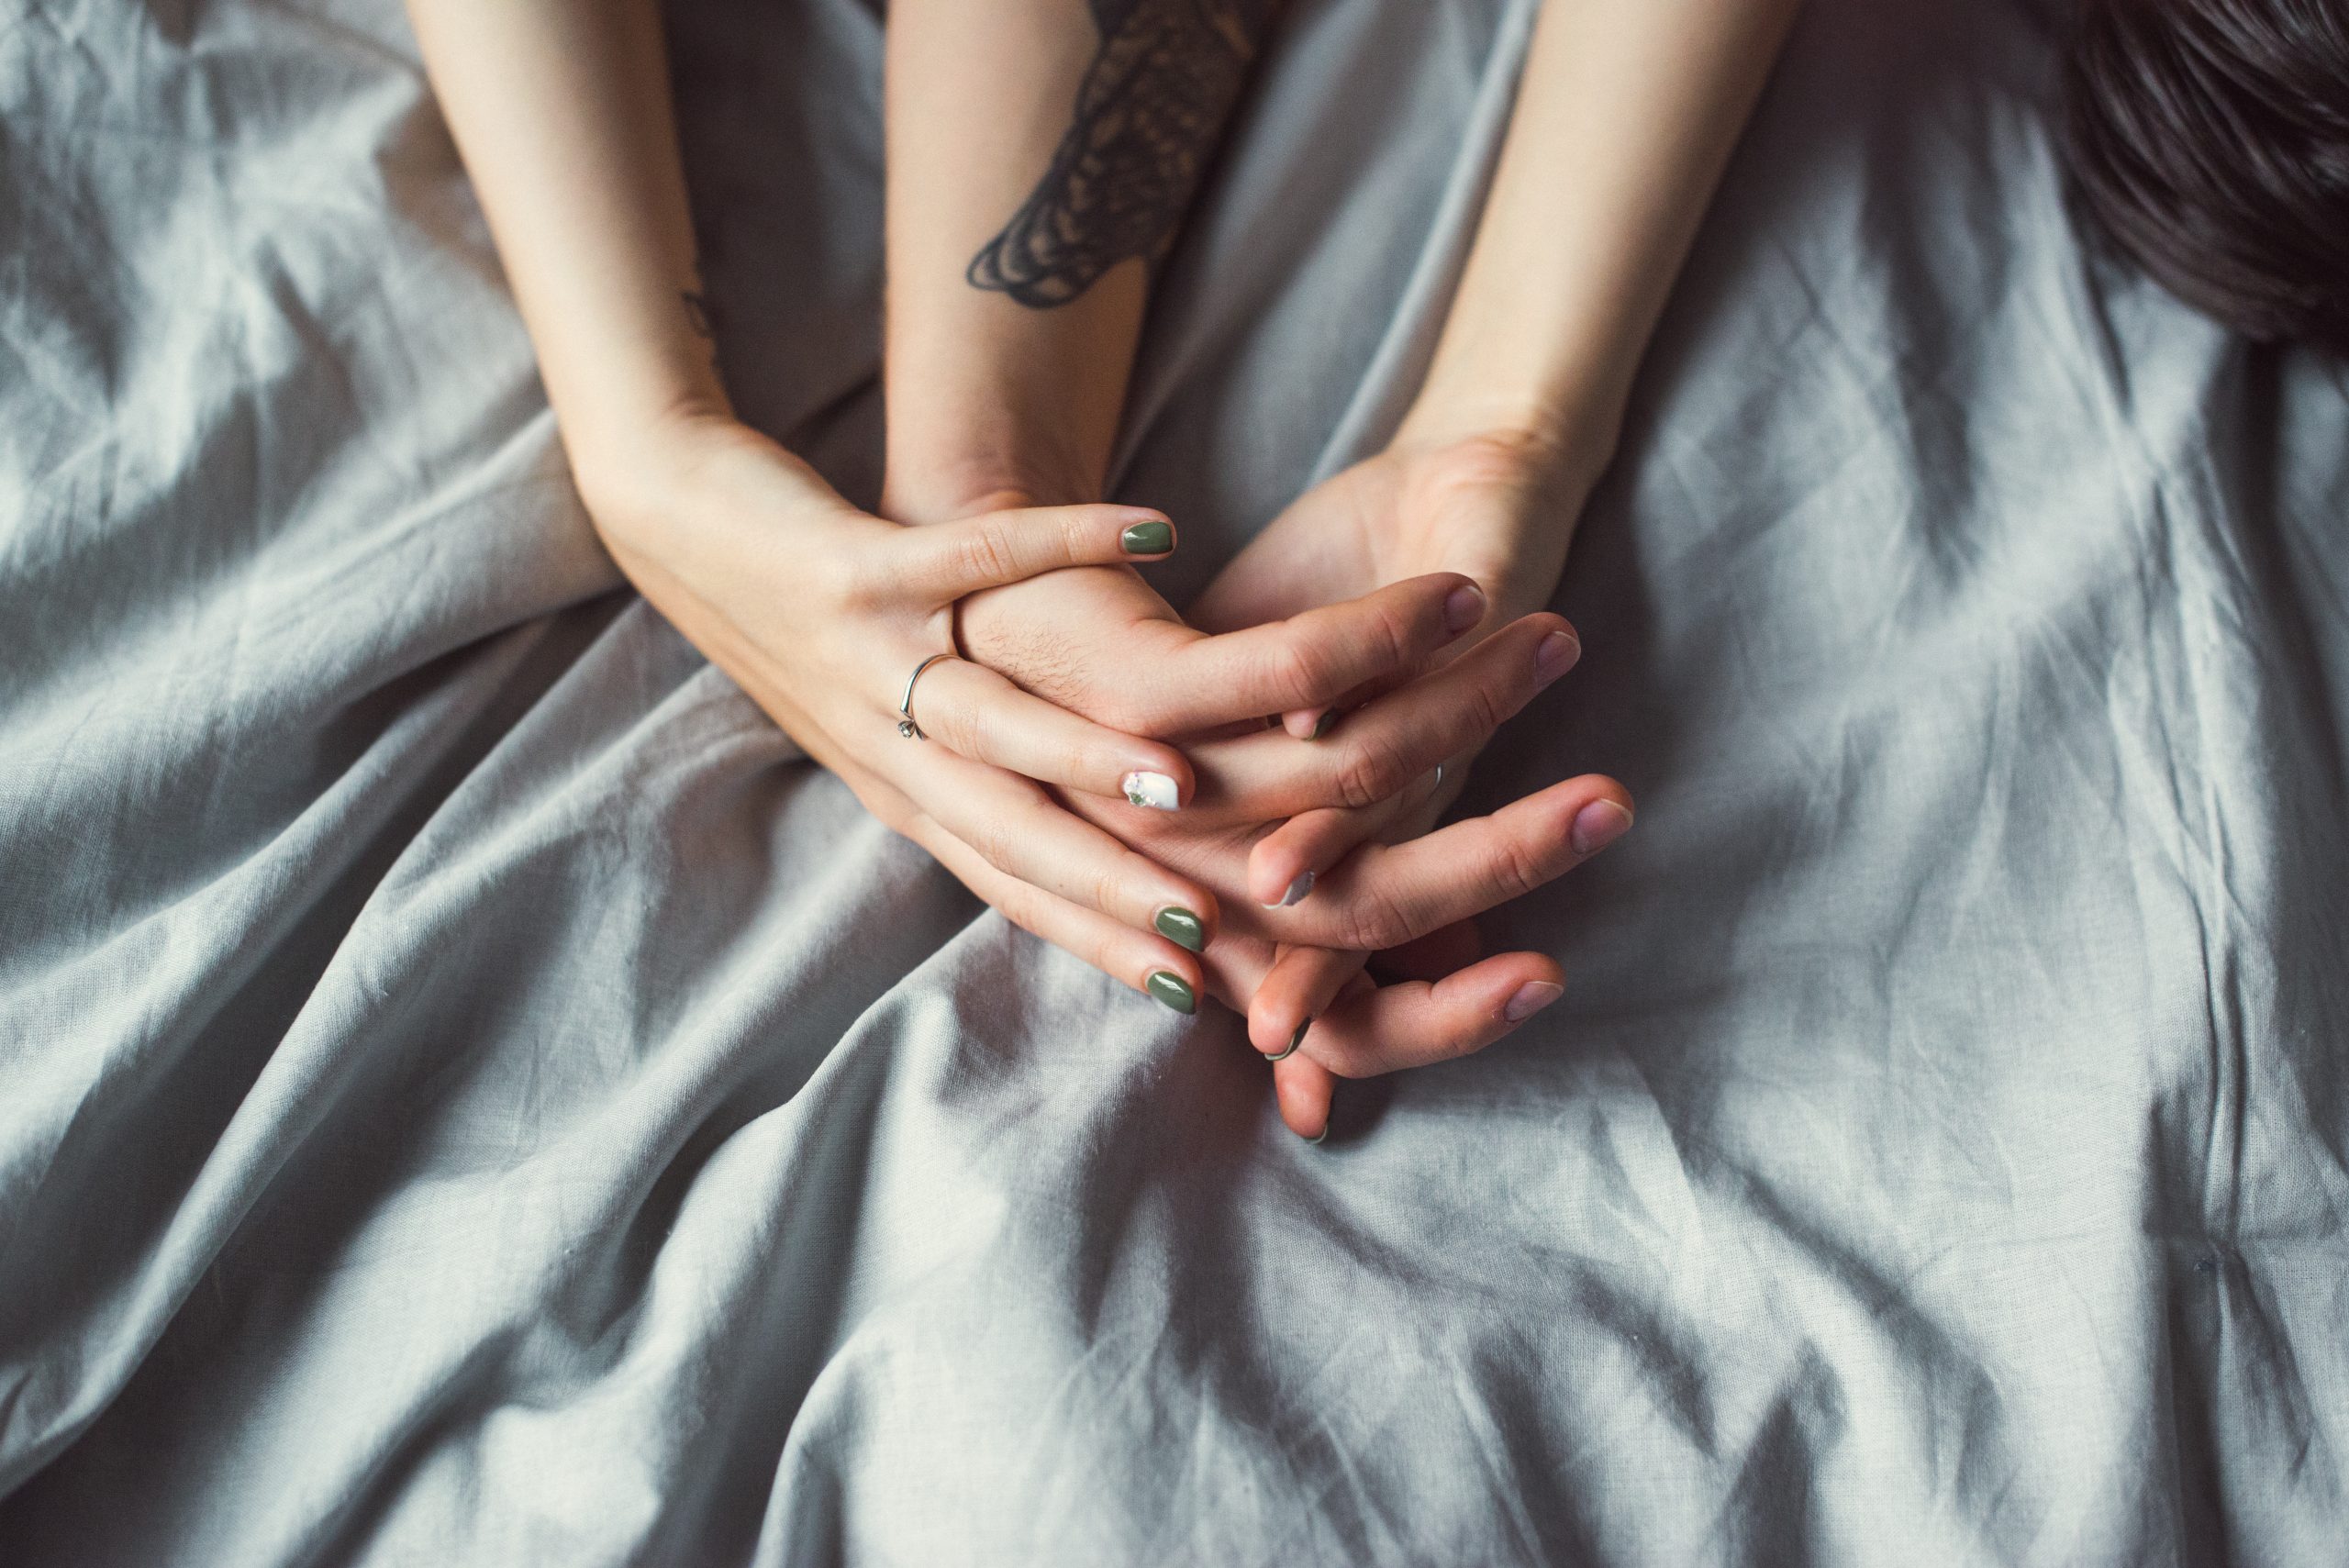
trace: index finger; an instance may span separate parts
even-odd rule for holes
[[[1161,661],[1154,679],[1135,699],[1148,722],[1139,727],[1158,733],[1186,733],[1331,701],[1377,676],[1410,670],[1476,625],[1486,613],[1486,596],[1473,580],[1458,573],[1433,573],[1386,586],[1356,599],[1308,611],[1284,620],[1215,636],[1197,634]]]

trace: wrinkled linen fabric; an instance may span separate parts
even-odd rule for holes
[[[2104,259],[2068,214],[2049,136],[2054,13],[2018,5],[1817,0],[1799,27],[1697,245],[1559,593],[1586,656],[1486,754],[1469,809],[1587,769],[1624,778],[1642,812],[1620,847],[1486,924],[1564,962],[1567,998],[1478,1058],[1345,1090],[1323,1148],[1287,1135],[1233,1018],[1181,1018],[1012,929],[869,817],[626,589],[584,522],[484,229],[390,0],[21,0],[0,21],[0,1561],[10,1564],[2338,1563],[2349,1556],[2349,395],[2339,362],[2238,343]],[[1382,439],[1426,356],[1508,108],[1532,6],[1517,0],[1299,0],[1161,287],[1119,461],[1119,494],[1170,508],[1186,549],[1157,578],[1178,603],[1292,494]],[[877,480],[878,17],[848,0],[681,6],[674,61],[721,352],[745,410],[867,498]]]

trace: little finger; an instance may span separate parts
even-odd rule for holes
[[[1165,940],[1146,935],[1095,911],[1079,906],[1004,872],[932,817],[921,817],[909,826],[908,834],[978,896],[1017,925],[1178,1013],[1194,1014],[1206,989],[1196,954]]]
[[[1218,906],[1212,892],[1138,852],[1052,799],[1037,784],[946,751],[930,752],[926,785],[906,790],[940,826],[1004,874],[1139,930],[1152,932],[1196,953],[1203,950],[1217,928]]]
[[[1410,981],[1352,991],[1334,999],[1313,1022],[1299,1047],[1304,1055],[1341,1078],[1360,1078],[1421,1066],[1474,1053],[1505,1036],[1564,995],[1563,973],[1553,960],[1535,952],[1513,952],[1491,957],[1434,982]]]

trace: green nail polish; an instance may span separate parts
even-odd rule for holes
[[[1193,989],[1181,977],[1170,972],[1161,971],[1151,973],[1146,983],[1150,995],[1163,1006],[1181,1014],[1189,1015],[1196,1013],[1197,1002]]]
[[[1279,1053],[1266,1056],[1267,1062],[1277,1062],[1286,1060],[1298,1050],[1310,1027],[1313,1020],[1309,1017],[1297,1026],[1286,1049]]]
[[[1328,1138],[1334,1123],[1335,1107],[1333,1092],[1332,1100],[1322,1129],[1320,1132],[1306,1140],[1308,1144],[1319,1145]]]
[[[1312,740],[1321,739],[1327,733],[1336,721],[1337,716],[1336,710],[1332,709],[1324,712],[1317,721],[1308,739]]]
[[[1154,555],[1166,553],[1173,549],[1174,534],[1170,522],[1152,520],[1135,524],[1123,530],[1120,537],[1121,549],[1130,555]]]
[[[1205,939],[1202,922],[1194,913],[1178,906],[1171,906],[1160,911],[1154,918],[1153,924],[1160,934],[1193,952],[1204,951]]]

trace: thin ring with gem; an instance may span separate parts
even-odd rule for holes
[[[905,739],[927,740],[927,737],[913,717],[910,706],[917,684],[923,673],[934,663],[955,656],[952,651],[931,654],[918,665],[909,677],[899,705],[900,719],[897,726],[898,733]]]

